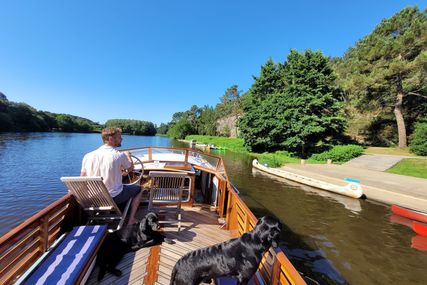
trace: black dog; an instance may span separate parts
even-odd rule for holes
[[[269,216],[265,216],[260,219],[254,229],[238,238],[205,248],[196,250],[188,253],[178,260],[172,271],[170,285],[182,285],[186,284],[196,285],[202,282],[210,282],[212,278],[223,276],[227,276],[236,278],[239,284],[246,284],[255,273],[258,267],[263,255],[271,246],[276,247],[279,241],[282,226],[279,220]]]
[[[168,243],[173,243],[170,239],[166,239],[159,231],[160,227],[157,213],[149,212],[139,223],[127,226],[117,231],[107,235],[99,251],[97,259],[99,267],[98,281],[101,281],[107,271],[117,276],[121,276],[122,272],[118,269],[116,267],[124,255],[132,251],[135,251],[141,248],[160,244],[164,241]]]
[[[170,239],[165,238],[159,231],[160,230],[159,219],[157,214],[153,212],[149,212],[138,224],[132,225],[125,228],[121,231],[121,239],[131,246],[132,250],[137,250],[141,248],[160,244],[164,241],[168,243],[173,243]]]

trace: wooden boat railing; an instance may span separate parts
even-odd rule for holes
[[[0,284],[13,284],[24,272],[28,270],[37,259],[42,256],[60,235],[65,232],[71,230],[72,225],[76,225],[77,221],[81,222],[82,218],[80,209],[72,195],[67,194],[0,238]],[[129,149],[133,155],[141,155],[145,158],[144,162],[153,162],[156,158],[156,153],[168,152],[172,151],[177,154],[177,161],[189,163],[191,158],[196,158],[204,163],[193,165],[196,169],[214,174],[219,179],[218,188],[217,211],[221,217],[226,217],[226,228],[231,231],[235,236],[239,236],[253,229],[257,222],[257,218],[242,200],[229,180],[221,157],[198,152],[192,149],[182,148],[151,147]],[[282,249],[271,249],[266,253],[261,262],[259,273],[265,284],[306,284],[298,272],[284,254]],[[66,215],[71,212],[74,215]]]
[[[69,219],[76,219],[78,215],[68,215],[69,212],[80,213],[76,208],[78,206],[71,194],[67,194],[27,220],[0,238],[0,284],[12,284],[17,281],[20,276],[33,265],[36,260],[44,254],[61,234],[68,230],[67,226],[74,223]]]

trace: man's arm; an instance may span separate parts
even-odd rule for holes
[[[134,168],[133,162],[131,156],[130,152],[129,151],[125,151],[122,153],[124,153],[130,163],[131,166],[128,168],[127,169],[128,171],[132,171]]]

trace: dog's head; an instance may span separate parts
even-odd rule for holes
[[[146,214],[146,215],[140,222],[139,228],[140,232],[144,232],[145,233],[148,231],[158,231],[160,228],[158,215],[157,214],[153,212],[150,212]]]
[[[259,219],[257,224],[253,231],[254,231],[255,236],[256,235],[260,238],[263,245],[277,247],[280,240],[280,234],[282,229],[282,225],[280,221],[274,217],[269,216],[265,216]]]

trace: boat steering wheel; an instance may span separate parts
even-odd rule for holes
[[[142,178],[143,177],[144,169],[142,161],[137,157],[133,155],[131,155],[131,157],[133,165],[133,170],[129,171],[127,170],[123,170],[122,173],[122,181],[123,185],[131,185],[138,184]]]

